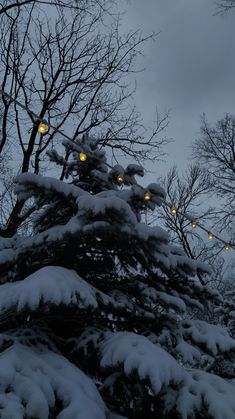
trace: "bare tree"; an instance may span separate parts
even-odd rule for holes
[[[209,126],[204,115],[202,120],[201,135],[194,145],[193,150],[195,165],[190,167],[184,175],[180,176],[175,167],[170,170],[166,178],[161,180],[166,188],[168,202],[177,209],[176,214],[172,214],[167,207],[163,208],[161,213],[156,216],[157,220],[161,219],[167,229],[171,234],[173,240],[182,246],[187,255],[194,259],[199,259],[209,264],[213,273],[211,277],[213,284],[218,288],[223,289],[225,281],[229,280],[233,270],[228,259],[223,255],[224,245],[214,239],[208,243],[206,233],[199,229],[194,228],[198,222],[210,232],[210,228],[215,233],[222,236],[225,242],[229,242],[233,247],[235,242],[235,118],[231,115],[226,115],[223,119],[217,122],[214,127]],[[185,218],[183,214],[187,215],[194,223]],[[150,222],[155,222],[154,217]]]
[[[218,231],[226,230],[229,235],[230,240],[234,245],[235,241],[235,117],[231,115],[226,114],[224,118],[218,121],[215,126],[211,126],[203,115],[201,130],[201,137],[195,142],[193,154],[195,158],[206,170],[211,180],[211,189],[217,198],[218,204],[216,213],[214,218],[216,227]]]
[[[199,280],[204,284],[211,281],[216,288],[220,288],[225,278],[225,271],[226,265],[222,253],[223,247],[215,241],[208,243],[207,237],[207,233],[196,227],[197,223],[206,226],[214,226],[214,220],[215,208],[208,205],[211,197],[211,188],[212,184],[207,172],[198,165],[194,165],[189,167],[184,174],[180,176],[175,166],[169,171],[167,176],[160,180],[164,187],[167,193],[167,200],[172,206],[172,208],[176,208],[176,213],[172,214],[168,207],[163,206],[154,217],[148,219],[151,224],[160,221],[168,231],[171,236],[172,242],[183,248],[185,252],[190,258],[199,260],[208,264],[212,271],[211,277],[206,279],[199,274]],[[184,213],[190,218],[185,218]]]
[[[23,172],[32,171],[37,174],[50,168],[45,152],[62,140],[57,130],[64,131],[72,140],[90,130],[99,139],[100,147],[104,144],[109,147],[112,153],[118,151],[138,159],[157,156],[166,139],[157,137],[167,123],[167,116],[159,118],[152,134],[146,140],[139,115],[131,104],[132,97],[135,87],[130,78],[135,71],[135,61],[145,41],[151,37],[143,37],[139,31],[121,35],[119,17],[113,13],[108,15],[108,26],[105,16],[104,3],[89,1],[80,2],[81,7],[74,9],[59,7],[53,9],[53,13],[41,7],[41,2],[35,1],[27,4],[27,8],[15,7],[2,14],[0,25],[0,82],[1,88],[25,106],[29,112],[23,110],[6,96],[2,95],[2,111],[0,149],[0,155],[6,152],[10,153],[12,161],[11,167]],[[16,200],[5,223],[0,230],[0,235],[8,237],[13,235],[28,215],[26,211],[22,217],[22,204]],[[35,118],[34,113],[57,128],[50,131],[47,136],[38,136],[39,121]],[[49,4],[63,3],[58,1]]]

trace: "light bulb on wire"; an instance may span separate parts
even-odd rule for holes
[[[177,211],[176,207],[171,207],[170,210],[171,214],[176,215]]]
[[[117,176],[117,182],[120,183],[120,184],[124,182],[124,176],[120,174]]]
[[[212,233],[210,232],[208,232],[208,240],[213,240],[214,237]]]
[[[146,191],[144,195],[144,200],[146,201],[150,201],[152,197],[151,193],[148,191]]]
[[[195,229],[197,226],[197,225],[196,221],[192,221],[191,226],[193,226],[191,227]]]
[[[49,129],[48,125],[46,123],[42,122],[41,121],[38,127],[38,132],[42,135],[44,135],[48,133]]]
[[[228,243],[225,243],[224,248],[224,250],[228,251],[229,249],[230,251],[230,247]]]
[[[82,152],[79,154],[79,158],[81,162],[82,161],[83,162],[87,160],[87,156],[86,153]]]

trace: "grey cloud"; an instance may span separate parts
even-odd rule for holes
[[[198,134],[199,128],[199,119],[202,112],[206,112],[211,119],[215,120],[220,117],[226,112],[235,112],[234,100],[235,82],[235,13],[225,17],[213,16],[215,9],[215,2],[211,0],[131,0],[127,6],[127,15],[125,19],[124,29],[140,27],[144,32],[161,31],[156,42],[147,45],[144,52],[145,56],[142,63],[147,70],[138,77],[137,104],[141,110],[148,125],[154,116],[155,105],[163,109],[172,108],[172,116],[169,135],[175,138],[177,145],[169,147],[171,151],[180,146],[181,151],[178,157],[174,151],[174,161],[182,163],[182,151],[184,155],[184,159],[189,155],[190,143]],[[173,156],[168,156],[170,162]],[[141,101],[145,96],[145,103]]]

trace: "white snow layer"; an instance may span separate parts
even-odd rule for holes
[[[79,213],[83,212],[85,213],[92,212],[93,216],[98,215],[104,215],[109,210],[114,210],[122,214],[121,224],[123,224],[123,219],[128,222],[134,225],[137,224],[137,219],[135,215],[131,209],[128,203],[112,194],[108,197],[103,197],[100,193],[95,196],[89,195],[80,197],[78,202],[79,204]]]
[[[122,368],[127,375],[136,371],[141,380],[148,378],[151,384],[152,389],[157,395],[166,385],[164,398],[166,406],[166,410],[170,411],[175,406],[180,415],[181,419],[189,419],[193,418],[195,412],[204,410],[214,419],[230,419],[235,418],[235,383],[231,381],[223,379],[218,376],[195,369],[186,370],[180,365],[176,361],[173,357],[164,350],[150,342],[146,337],[129,332],[119,332],[115,333],[108,333],[105,340],[100,346],[102,355],[101,366],[106,367],[114,367]],[[172,382],[176,385],[175,389],[169,386]]]
[[[172,308],[182,313],[186,311],[186,306],[183,300],[178,297],[169,294],[165,292],[159,291],[152,287],[148,287],[145,285],[142,292],[142,295],[145,296],[148,302],[152,302],[156,304],[157,303],[163,306],[168,308]]]
[[[0,311],[6,310],[10,308],[16,308],[17,311],[27,308],[32,310],[36,310],[40,304],[52,304],[76,305],[81,308],[90,307],[96,309],[98,306],[98,301],[105,306],[111,305],[118,309],[124,308],[130,310],[134,309],[132,303],[126,299],[117,298],[107,295],[91,285],[84,280],[73,270],[56,266],[49,266],[40,269],[23,280],[11,283],[0,285]]]
[[[31,173],[23,173],[17,176],[16,183],[14,191],[18,196],[18,198],[24,200],[29,198],[33,196],[32,190],[35,190],[36,187],[42,190],[46,190],[48,192],[58,193],[66,197],[72,196],[75,200],[80,196],[85,195],[89,195],[89,193],[76,186],[66,183],[54,178],[50,177],[46,177],[38,175]]]
[[[177,344],[176,348],[177,352],[182,356],[184,362],[188,362],[192,363],[195,360],[199,360],[201,356],[201,352],[199,350],[183,340],[182,340]]]
[[[194,413],[204,407],[206,412],[206,417],[209,416],[214,419],[231,419],[235,418],[235,384],[232,382],[221,378],[213,374],[200,371],[195,369],[190,371],[184,385],[180,389],[176,397],[177,401],[176,405],[182,419],[189,419],[194,417]]]
[[[205,345],[208,350],[214,355],[235,349],[235,340],[230,337],[226,329],[221,326],[217,325],[209,324],[206,322],[199,320],[190,320],[184,322],[183,327],[184,328],[183,333],[184,337],[189,338],[194,343],[200,346],[200,344]]]
[[[72,304],[79,304],[80,307],[86,307],[91,306],[95,308],[98,306],[96,299],[96,290],[80,277],[79,277],[75,271],[56,266],[48,266],[37,271],[23,280],[12,283],[7,283],[0,286],[0,311],[11,307],[16,306],[18,310],[29,307],[34,310],[37,309],[40,303],[50,303],[58,305],[63,304],[67,305]]]
[[[107,410],[93,382],[80,370],[69,362],[62,356],[47,350],[41,352],[38,350],[26,347],[20,344],[15,344],[0,354],[0,415],[1,419],[24,419],[26,415],[29,417],[37,417],[37,419],[48,419],[49,415],[49,408],[53,408],[56,403],[56,399],[62,400],[63,405],[62,411],[58,414],[57,419],[106,419]]]
[[[101,366],[117,366],[123,363],[124,373],[129,374],[136,370],[141,379],[149,379],[153,388],[156,393],[160,391],[163,385],[167,385],[171,382],[175,382],[178,383],[184,379],[184,371],[178,364],[174,358],[163,349],[155,345],[143,336],[128,332],[119,332],[115,333],[108,333],[106,339],[101,345],[102,358],[101,361]]]

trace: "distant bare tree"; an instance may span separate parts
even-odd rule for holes
[[[201,130],[201,137],[195,142],[193,154],[195,158],[206,170],[211,180],[211,189],[216,196],[219,203],[216,213],[217,220],[215,224],[218,231],[226,230],[230,236],[230,241],[235,243],[235,117],[231,115],[226,114],[224,118],[218,121],[215,126],[211,126],[203,115]]]
[[[149,218],[149,222],[153,224],[160,221],[168,231],[171,236],[172,241],[179,245],[183,248],[186,254],[193,259],[198,259],[208,264],[212,271],[211,278],[205,279],[198,275],[200,281],[203,283],[211,281],[216,288],[220,288],[225,277],[225,262],[221,252],[222,249],[221,244],[214,241],[208,245],[206,232],[204,232],[198,228],[192,228],[192,222],[185,218],[183,214],[187,214],[192,221],[208,226],[214,224],[214,217],[215,209],[207,204],[210,202],[212,182],[207,172],[198,165],[188,167],[184,175],[180,176],[175,166],[169,171],[167,176],[160,180],[167,193],[167,201],[178,210],[174,216],[167,207],[162,207],[155,217]]]
[[[235,118],[231,115],[226,115],[223,119],[218,121],[213,127],[209,125],[205,117],[202,118],[201,135],[192,148],[195,161],[195,165],[190,167],[183,176],[179,176],[175,167],[170,170],[163,183],[167,192],[167,200],[178,209],[175,216],[165,207],[156,218],[160,218],[172,236],[172,240],[180,244],[184,249],[187,255],[194,259],[199,259],[205,261],[211,266],[213,273],[211,277],[214,285],[218,288],[223,289],[225,280],[229,279],[227,273],[231,276],[234,269],[225,262],[222,243],[214,240],[209,245],[204,232],[191,226],[191,222],[181,214],[186,214],[197,222],[221,236],[227,242],[234,246],[235,242]]]

